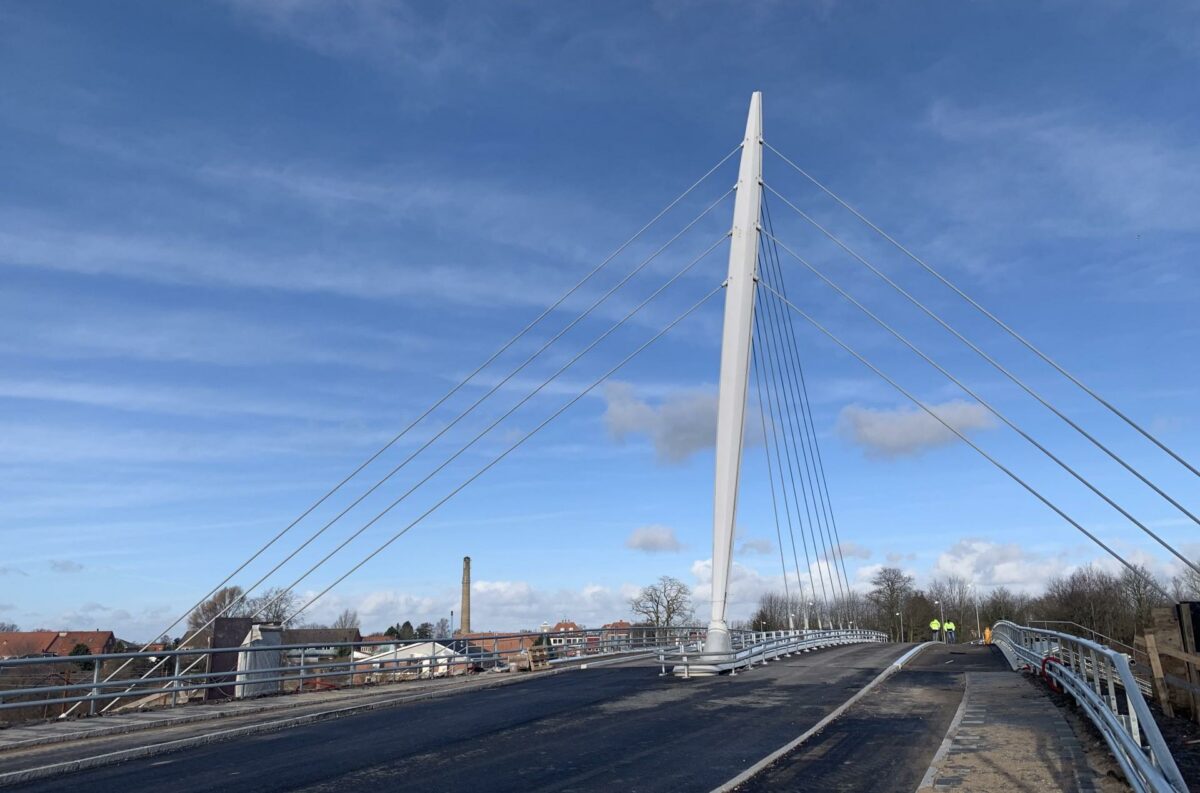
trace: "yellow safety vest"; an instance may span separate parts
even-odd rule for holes
[[[941,624],[939,620],[935,618],[930,622],[930,628],[935,631],[941,629]]]
[[[946,621],[945,626],[946,630],[951,631],[955,631],[957,626],[951,621]]]

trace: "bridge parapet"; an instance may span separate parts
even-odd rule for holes
[[[658,653],[663,676],[668,675],[667,666],[673,667],[671,673],[678,677],[709,676],[727,672],[734,674],[740,669],[746,669],[791,655],[837,645],[889,641],[887,634],[876,631],[857,629],[835,630],[791,630],[756,632],[750,631],[731,631],[732,650],[707,651],[703,641],[692,642]]]
[[[1135,790],[1156,793],[1186,793],[1188,788],[1143,696],[1143,683],[1131,672],[1129,656],[1094,641],[1067,633],[1018,625],[1002,620],[993,627],[993,643],[999,647],[1014,670],[1028,669],[1043,676],[1053,685],[1071,696],[1097,727]]]

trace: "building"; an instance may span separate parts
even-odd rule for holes
[[[578,624],[564,619],[555,624],[547,633],[549,634],[549,642],[552,647],[583,647],[586,643],[586,637],[581,633],[582,629]]]
[[[0,632],[0,659],[45,656],[69,656],[75,648],[81,645],[87,648],[88,654],[95,655],[110,653],[115,650],[116,640],[112,631],[32,631]]]
[[[454,648],[444,643],[432,641],[376,646],[354,652],[354,670],[355,674],[380,673],[386,677],[401,679],[441,677],[464,674],[469,671],[466,657]]]
[[[310,629],[283,629],[282,634],[282,645],[305,645],[305,656],[331,656],[348,655],[350,650],[345,644],[357,644],[363,641],[360,631],[356,628],[314,628]],[[288,650],[287,654],[298,654],[300,650]]]

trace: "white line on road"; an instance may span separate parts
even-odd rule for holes
[[[854,704],[897,671],[920,652],[936,642],[925,642],[904,654],[856,693],[808,730],[792,741],[768,755],[722,785],[714,789],[711,793],[727,793],[747,781],[779,759],[792,751],[837,719]]]

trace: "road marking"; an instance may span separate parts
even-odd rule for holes
[[[776,761],[789,753],[826,727],[877,686],[886,680],[919,653],[936,642],[929,641],[921,644],[904,654],[856,693],[808,730],[792,741],[768,755],[725,783],[713,789],[712,793],[728,793],[738,786],[746,782]]]

